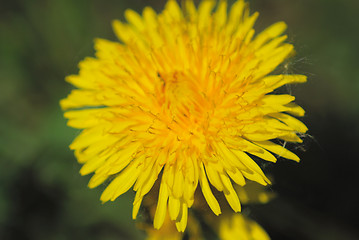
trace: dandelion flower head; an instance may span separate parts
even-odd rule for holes
[[[248,6],[244,1],[238,0],[229,9],[226,1],[203,0],[197,8],[192,0],[185,0],[181,7],[175,0],[169,0],[162,12],[158,14],[150,7],[146,7],[141,15],[131,10],[125,12],[126,23],[117,20],[113,22],[114,31],[120,41],[116,42],[100,39],[95,40],[96,57],[83,60],[79,65],[79,74],[69,76],[65,79],[76,87],[61,103],[69,126],[83,130],[70,146],[82,167],[80,171],[82,175],[94,173],[89,183],[90,189],[109,181],[101,197],[102,202],[112,201],[132,188],[136,193],[133,205],[133,219],[137,216],[142,200],[149,192],[158,190],[158,198],[153,224],[158,230],[164,222],[167,212],[179,231],[184,231],[187,225],[188,209],[193,205],[196,188],[201,192],[212,211],[218,216],[221,212],[221,208],[212,190],[222,192],[233,210],[238,213],[242,208],[233,184],[244,186],[247,179],[266,186],[270,181],[253,159],[254,156],[270,162],[276,162],[276,155],[299,162],[298,156],[275,142],[279,140],[300,143],[299,134],[307,131],[307,127],[293,116],[304,116],[304,110],[293,102],[295,98],[291,95],[272,93],[278,88],[286,84],[306,82],[306,77],[302,75],[272,75],[273,71],[294,52],[292,44],[285,43],[285,23],[277,22],[258,34],[252,29],[259,13],[250,14]]]

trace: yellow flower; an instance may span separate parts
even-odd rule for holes
[[[143,200],[142,205],[143,211],[141,211],[141,217],[142,221],[137,222],[137,227],[142,230],[144,230],[147,236],[146,240],[180,240],[184,239],[193,240],[201,240],[203,239],[201,227],[199,220],[190,210],[188,213],[188,226],[186,229],[185,233],[177,231],[175,223],[170,219],[169,213],[167,211],[162,227],[159,229],[154,229],[152,224],[156,211],[156,201],[158,201],[151,190],[148,197]],[[203,202],[202,197],[197,197],[195,202]],[[217,217],[212,214],[212,217]]]
[[[221,240],[230,240],[234,239],[245,240],[269,240],[270,238],[262,227],[257,223],[244,214],[239,213],[235,213],[228,207],[224,207],[221,216],[216,216],[206,209],[203,198],[196,196],[196,203],[193,207],[196,212],[207,226],[212,229],[214,234]],[[273,199],[275,194],[267,189],[268,188],[252,181],[248,181],[245,186],[238,186],[234,188],[240,200],[243,205],[264,204]],[[220,195],[218,198],[219,202],[226,201]]]
[[[265,187],[254,182],[248,181],[245,186],[236,186],[235,189],[242,204],[265,204],[272,200],[274,198],[276,194],[272,191],[270,191]]]
[[[158,230],[153,228],[152,226],[140,226],[140,228],[144,229],[147,235],[146,240],[182,240],[183,236],[183,233],[177,231],[176,227],[174,226],[173,221],[172,223],[167,215],[161,229]]]
[[[153,228],[153,226],[145,223],[139,223],[139,228],[145,230],[147,236],[146,240],[180,240],[184,239],[193,240],[199,240],[204,239],[202,235],[200,224],[196,218],[193,214],[189,213],[188,218],[188,226],[185,234],[177,231],[175,224],[170,220],[169,214],[166,215],[163,225],[159,230]],[[150,206],[147,204],[145,204],[150,213],[150,217],[152,221],[155,213],[155,205]]]
[[[194,193],[200,182],[200,188],[209,206],[216,215],[221,213],[220,206],[212,192],[211,185],[224,194],[229,204],[236,213],[241,210],[240,202],[232,184],[245,185],[246,178],[264,185],[271,183],[261,169],[252,159],[251,154],[269,162],[277,162],[273,154],[299,162],[298,156],[270,140],[278,139],[291,142],[302,142],[296,134],[307,132],[305,125],[290,115],[303,116],[305,110],[293,103],[294,97],[286,94],[273,94],[274,90],[286,84],[306,82],[306,77],[302,75],[267,75],[293,53],[293,46],[284,42],[287,36],[281,36],[287,26],[280,21],[255,36],[253,26],[258,14],[250,15],[247,4],[241,0],[235,2],[227,15],[227,1],[220,1],[213,12],[217,1],[203,0],[197,9],[192,0],[185,0],[182,8],[173,0],[169,0],[162,13],[156,14],[153,9],[145,7],[142,16],[131,10],[124,12],[128,23],[113,21],[114,30],[121,42],[115,42],[99,39],[95,41],[96,58],[87,58],[79,64],[80,71],[78,75],[69,76],[65,79],[76,87],[67,98],[61,101],[69,126],[83,130],[69,147],[74,150],[79,163],[84,164],[79,173],[85,175],[94,172],[89,184],[90,189],[98,186],[107,180],[111,180],[101,196],[103,202],[112,201],[131,188],[136,192],[133,208],[133,219],[137,216],[143,197],[152,190],[157,179],[159,192],[153,227],[158,229],[163,225],[168,210],[170,219],[176,222],[178,231],[184,231],[187,224],[188,209],[194,203]]]
[[[249,219],[241,214],[233,214],[229,216],[224,217],[220,217],[219,224],[219,238],[222,240],[231,240],[235,239],[242,240],[270,240],[270,238],[266,232],[254,221]]]

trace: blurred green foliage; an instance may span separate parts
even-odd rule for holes
[[[113,19],[123,19],[124,9],[130,8],[140,11],[147,4],[159,10],[165,1],[134,0],[130,1],[62,0],[3,0],[0,9],[0,208],[0,239],[144,239],[144,234],[135,229],[135,222],[131,220],[132,193],[125,194],[113,203],[100,204],[99,197],[103,187],[93,190],[86,188],[89,177],[81,177],[78,172],[80,168],[68,146],[79,131],[67,128],[58,101],[70,92],[71,86],[64,81],[65,76],[78,73],[77,65],[85,56],[93,56],[93,39],[98,37],[115,40],[110,24]],[[273,239],[357,239],[359,235],[355,228],[359,223],[356,217],[359,213],[355,197],[358,193],[356,176],[359,165],[356,156],[359,134],[359,67],[359,20],[357,16],[359,3],[353,0],[300,0],[296,1],[280,0],[251,0],[251,9],[262,13],[256,26],[259,31],[275,21],[284,20],[289,26],[289,41],[295,44],[298,53],[283,70],[293,73],[304,73],[310,77],[307,84],[290,89],[297,97],[297,102],[307,110],[306,122],[313,137],[307,135],[303,149],[308,151],[297,151],[303,160],[299,165],[282,161],[266,170],[273,173],[277,183],[273,187],[280,197],[267,206],[252,209],[254,217],[266,228]]]

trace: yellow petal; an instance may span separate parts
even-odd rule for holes
[[[180,212],[181,202],[180,200],[172,196],[169,196],[169,200],[168,207],[169,213],[171,220],[176,220],[179,215]]]
[[[225,189],[224,193],[227,200],[231,207],[235,212],[239,212],[241,211],[241,207],[238,196],[237,195],[234,189],[230,180],[226,174],[220,174],[221,179],[225,187]]]
[[[137,192],[135,198],[134,202],[133,203],[132,218],[135,219],[136,219],[138,213],[142,202],[143,197],[140,196],[139,192]]]
[[[130,9],[129,9],[125,11],[125,16],[126,20],[136,28],[137,28],[138,31],[143,31],[145,28],[145,26],[141,17],[138,13]]]
[[[104,182],[108,177],[107,175],[101,174],[97,174],[95,173],[90,180],[88,184],[89,189],[90,188],[94,188],[98,186]]]
[[[307,81],[307,77],[303,75],[271,75],[273,76],[269,76],[265,77],[261,80],[266,86],[272,88],[270,89],[275,89],[280,87],[286,84],[301,83],[303,83]]]
[[[139,182],[138,184],[136,181],[135,188],[137,184],[138,190],[141,194],[141,196],[143,196],[149,192],[153,186],[158,177],[159,174],[162,168],[162,166],[159,166],[155,164],[154,163],[153,168],[150,166],[146,167],[148,168],[143,168],[146,170],[142,173],[147,175],[140,179],[142,180],[137,182]],[[140,178],[142,175],[141,173]]]
[[[255,74],[254,79],[257,79],[262,77],[271,72],[289,56],[293,51],[293,45],[289,44],[283,44],[283,45],[279,47],[274,50],[269,54],[259,55],[263,53],[261,52],[256,52],[256,53],[258,57],[263,59],[261,66],[259,67],[259,71]]]
[[[259,14],[260,13],[256,12],[248,18],[244,20],[243,24],[239,27],[234,35],[236,35],[234,36],[241,39],[245,39],[245,36],[249,33],[253,26],[259,15]]]
[[[118,20],[114,20],[112,23],[113,29],[116,35],[123,43],[127,43],[128,42],[132,39],[134,39],[134,35],[129,26],[125,24]]]
[[[110,157],[112,153],[110,151],[110,153],[100,156],[96,156],[92,158],[85,163],[80,170],[80,174],[82,175],[86,175],[94,171],[99,167]]]
[[[245,169],[245,166],[239,161],[238,161],[237,157],[233,154],[223,142],[219,142],[216,144],[217,150],[217,151],[221,153],[223,155],[223,159],[224,161],[228,161],[230,163],[228,164],[232,166],[231,170],[232,169],[233,170],[236,168],[241,169]]]
[[[181,169],[177,169],[175,175],[173,187],[173,193],[176,198],[181,198],[183,194],[184,188],[184,177]]]
[[[181,213],[181,217],[180,221],[176,221],[176,226],[178,231],[180,232],[184,232],[185,229],[187,224],[188,214],[188,209],[186,203],[182,203],[182,207],[181,208],[182,212]]]
[[[165,8],[165,9],[169,11],[170,14],[173,18],[174,19],[178,21],[182,19],[183,18],[182,11],[178,4],[175,0],[169,0],[166,5]]]
[[[91,79],[86,79],[88,80],[84,81],[83,77],[79,75],[70,75],[65,78],[66,81],[79,88],[88,89],[88,90],[92,90],[96,89],[97,85],[94,81],[91,81]]]
[[[233,181],[239,185],[244,186],[245,184],[245,180],[242,173],[240,171],[236,170],[234,173],[230,171],[227,171],[227,173]]]
[[[282,113],[274,113],[270,115],[270,116],[274,117],[281,121],[290,127],[294,130],[301,133],[305,133],[308,129],[302,122],[295,118],[289,115]]]
[[[140,143],[131,143],[133,144],[129,144],[126,148],[120,149],[119,149],[117,153],[112,155],[106,162],[104,165],[99,168],[96,172],[103,173],[110,175],[116,174],[123,170],[134,158],[134,155],[140,145]]]
[[[102,194],[100,198],[101,201],[104,202],[111,200],[112,201],[116,199],[119,196],[126,192],[132,187],[141,171],[138,167],[138,164],[140,160],[137,159],[137,160],[133,162],[120,173],[106,188]]]
[[[265,175],[259,166],[255,163],[253,159],[250,158],[247,154],[242,151],[238,150],[233,150],[233,154],[234,152],[240,160],[248,167],[249,171],[247,170],[245,170],[241,171],[244,176],[249,179],[257,182],[263,185],[266,185],[271,182],[270,181]]]
[[[99,137],[103,131],[102,125],[97,127],[91,128],[83,130],[79,136],[70,144],[70,149],[74,150],[76,149],[80,149],[88,147],[89,145],[97,142],[101,140]]]
[[[167,204],[168,198],[168,188],[166,184],[167,183],[162,182],[161,183],[158,200],[155,214],[153,224],[154,224],[154,228],[159,229],[160,229],[164,222],[166,215]]]
[[[304,116],[305,112],[303,108],[294,103],[288,103],[290,104],[286,104],[285,107],[286,109],[284,111],[293,115],[301,117],[302,116]]]
[[[211,0],[207,0],[205,1],[201,1],[201,2],[198,9],[198,27],[201,32],[206,26],[208,26],[211,12],[215,5],[215,1]]]
[[[87,109],[85,110],[73,111],[69,111],[64,114],[64,117],[69,119],[67,125],[74,128],[84,129],[85,128],[90,128],[95,126],[100,122],[98,117],[97,116],[101,111],[101,109]]]
[[[203,194],[208,204],[213,212],[217,215],[221,214],[221,210],[219,205],[210,188],[205,172],[203,164],[200,165],[201,170],[199,176],[200,183],[202,191]]]
[[[282,94],[284,95],[267,95],[262,98],[262,102],[266,105],[270,106],[283,105],[287,104],[291,102],[295,99],[295,97],[287,94]]]
[[[269,55],[276,49],[287,39],[287,35],[283,35],[283,36],[278,37],[271,40],[267,43],[260,47],[256,52],[259,55],[257,56],[262,56]]]
[[[212,185],[219,191],[223,191],[223,185],[220,179],[219,175],[217,171],[219,171],[212,165],[214,164],[207,164],[206,167],[205,167],[208,178]]]
[[[256,37],[252,44],[253,44],[255,48],[257,48],[261,46],[269,40],[278,36],[284,32],[287,26],[286,25],[284,22],[278,22],[274,24],[267,28],[259,34]]]
[[[237,0],[232,6],[229,15],[229,19],[227,25],[227,33],[230,35],[235,31],[239,24],[241,24],[244,10],[247,5],[243,0]]]
[[[156,29],[158,25],[157,16],[156,12],[150,7],[145,7],[143,11],[143,14],[144,22],[147,26],[147,28],[154,29],[154,30]]]
[[[282,157],[293,160],[298,162],[300,161],[299,157],[285,148],[270,141],[264,141],[262,142],[255,142],[255,144],[272,152]]]
[[[239,149],[240,149],[244,150],[240,152],[247,152],[251,154],[259,157],[267,161],[274,162],[278,161],[277,160],[272,154],[268,152],[264,149],[254,144],[249,141],[242,139],[241,142],[242,140],[244,146],[242,148],[234,149],[232,149],[232,152],[236,154],[238,158],[243,158],[242,163],[248,166],[247,164],[250,164],[254,161],[245,154],[244,156],[243,154],[238,152]]]
[[[196,19],[197,15],[197,10],[195,5],[193,1],[194,0],[188,0],[184,1],[184,11],[186,15],[186,17],[190,19],[192,21],[194,21]]]
[[[87,106],[97,106],[101,105],[101,103],[96,97],[96,93],[95,91],[85,90],[72,90],[70,94],[68,95],[66,99],[61,99],[60,104],[63,110],[69,109],[71,108],[75,108]]]
[[[218,5],[215,13],[214,14],[214,24],[216,25],[217,29],[221,29],[225,24],[227,19],[227,2],[225,0],[221,0]]]

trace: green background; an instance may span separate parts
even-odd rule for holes
[[[130,8],[140,11],[148,4],[160,11],[165,0],[152,1],[138,0],[125,1],[115,0],[100,1],[96,0],[2,0],[0,7],[0,214],[0,239],[144,239],[144,234],[135,229],[135,222],[131,220],[131,213],[133,193],[125,194],[113,203],[101,204],[99,198],[104,186],[91,190],[86,187],[90,176],[81,177],[78,172],[80,168],[68,146],[79,132],[67,127],[58,102],[70,92],[71,86],[64,81],[64,76],[77,73],[77,63],[86,56],[93,56],[93,39],[98,37],[115,40],[110,24],[112,19],[123,19],[123,10]],[[278,194],[277,199],[264,206],[253,206],[244,210],[265,228],[273,239],[359,239],[358,183],[359,107],[359,30],[359,1],[319,0],[251,0],[251,11],[260,11],[260,16],[255,28],[261,30],[273,22],[284,20],[288,25],[289,42],[295,45],[298,54],[280,71],[305,74],[309,77],[309,83],[288,88],[297,98],[297,102],[306,109],[307,115],[302,119],[310,129],[302,146],[288,146],[302,158],[299,164],[280,159],[276,165],[263,165],[264,169],[275,177],[275,183],[270,189]]]

